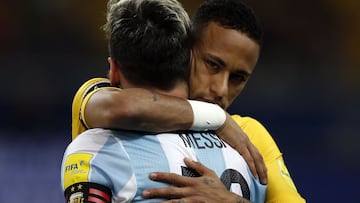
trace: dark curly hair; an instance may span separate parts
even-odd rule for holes
[[[214,22],[220,24],[222,27],[237,30],[247,35],[256,42],[260,45],[262,45],[263,37],[263,31],[258,19],[255,14],[253,10],[248,6],[242,2],[238,0],[206,0],[200,6],[197,10],[192,20],[195,31],[195,37],[200,37],[202,29],[206,27],[210,22]]]

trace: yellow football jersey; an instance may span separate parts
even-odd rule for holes
[[[106,78],[94,78],[87,81],[79,88],[74,97],[72,105],[72,140],[73,140],[81,133],[85,131],[88,127],[84,118],[84,112],[85,106],[87,102],[93,93],[94,94],[99,88],[106,87],[110,87],[110,81]]]
[[[282,154],[275,142],[263,125],[253,118],[247,117],[242,117],[238,115],[233,115],[232,117],[244,131],[248,136],[250,140],[257,148],[263,157],[268,171],[268,186],[266,198],[266,203],[302,203],[306,202],[299,194],[293,182],[282,157]],[[87,129],[86,122],[84,118],[84,110],[88,100],[99,88],[111,86],[109,80],[105,78],[93,78],[84,83],[77,92],[74,98],[72,106],[72,139]]]
[[[262,124],[256,120],[252,118],[248,117],[242,117],[238,115],[233,115],[232,117],[248,136],[251,142],[256,146],[263,158],[268,171],[268,185],[266,199],[266,203],[302,203],[306,202],[300,195],[297,190],[295,184],[294,184],[286,166],[283,159],[282,154],[279,149],[272,137]]]

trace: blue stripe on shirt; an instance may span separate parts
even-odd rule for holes
[[[142,200],[141,194],[144,189],[163,187],[168,186],[167,184],[153,181],[149,180],[149,173],[156,171],[169,172],[169,168],[167,158],[156,136],[152,135],[146,135],[140,134],[124,131],[120,131],[115,135],[120,138],[126,151],[130,157],[132,166],[135,172],[137,183],[138,190],[134,201]],[[152,201],[159,201],[162,199],[152,199]]]

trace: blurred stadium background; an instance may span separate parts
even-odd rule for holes
[[[283,153],[289,169],[300,193],[310,202],[358,202],[357,192],[360,167],[359,107],[360,101],[360,0],[307,0],[299,1],[277,0],[268,1],[256,0],[243,0],[252,7],[260,18],[265,29],[265,43],[259,63],[253,76],[244,92],[231,107],[230,111],[254,117],[261,121],[274,137]],[[106,76],[107,66],[107,51],[103,33],[100,28],[104,23],[106,1],[70,0],[55,1],[43,0],[24,1],[14,0],[2,0],[0,4],[0,79],[1,83],[0,110],[0,202],[13,202],[62,203],[63,199],[60,187],[60,164],[65,146],[70,142],[70,112],[72,97],[79,86],[90,77]],[[197,0],[182,0],[190,15],[201,1]]]

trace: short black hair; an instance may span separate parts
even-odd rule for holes
[[[192,20],[195,31],[195,36],[200,36],[202,29],[206,27],[210,22],[214,22],[220,25],[225,28],[237,30],[245,34],[261,46],[263,39],[263,30],[257,17],[253,9],[248,6],[244,3],[238,0],[205,0],[196,11]]]

